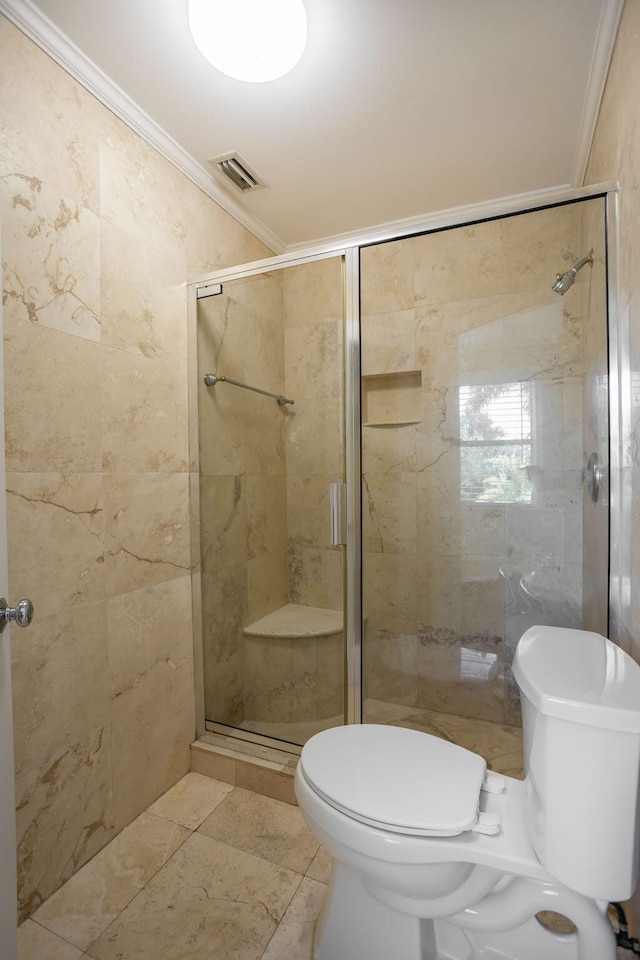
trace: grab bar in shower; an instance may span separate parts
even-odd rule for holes
[[[277,400],[278,405],[283,406],[287,404],[293,405],[294,401],[283,396],[272,393],[229,378],[224,376],[217,376],[213,374],[208,374],[204,376],[204,383],[208,386],[213,386],[218,382],[225,382]]]

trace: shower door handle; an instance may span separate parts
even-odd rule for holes
[[[345,545],[346,541],[343,536],[343,521],[346,487],[346,483],[329,483],[330,512],[330,544],[333,546]]]

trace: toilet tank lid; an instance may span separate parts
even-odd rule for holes
[[[593,632],[549,626],[534,626],[525,632],[518,643],[513,662],[513,674],[522,692],[541,714],[581,724],[640,735],[640,666],[619,647],[606,638]]]

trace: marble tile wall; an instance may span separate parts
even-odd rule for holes
[[[2,229],[10,596],[31,596],[37,614],[28,636],[13,636],[16,777],[21,916],[25,916],[187,770],[194,723],[188,491],[186,276],[270,254],[268,250],[97,101],[5,19],[0,17],[0,214]]]
[[[397,374],[398,389],[420,377],[420,397],[406,402],[403,413],[363,427],[365,612],[368,618],[364,659],[366,697],[511,724],[519,722],[519,704],[509,665],[517,639],[530,624],[543,619],[575,626],[580,623],[582,594],[582,358],[579,283],[562,299],[550,290],[555,274],[582,257],[579,209],[572,205],[381,245],[362,252],[362,368],[365,392],[368,377]],[[525,383],[531,391],[533,465],[525,471],[532,490],[530,502],[474,502],[461,500],[460,388],[506,383]],[[522,592],[523,579],[535,597]],[[553,581],[556,596],[546,595]]]
[[[343,311],[342,266],[340,259],[329,259],[288,269],[284,276],[285,336],[285,375],[286,395],[295,400],[286,424],[288,589],[290,603],[341,610],[343,589],[343,550],[329,545],[329,483],[342,481],[344,477],[341,344]]]
[[[601,106],[585,179],[587,184],[614,180],[618,182],[617,290],[618,321],[629,361],[630,373],[622,400],[622,472],[621,483],[623,516],[631,519],[631,524],[625,524],[619,555],[623,558],[621,604],[614,627],[621,644],[640,661],[640,285],[638,262],[640,250],[640,0],[626,0]]]
[[[287,603],[285,437],[291,407],[278,405],[275,400],[223,383],[207,388],[202,381],[206,372],[228,377],[279,394],[285,393],[282,273],[278,272],[224,285],[223,295],[199,300],[197,329],[200,474],[200,521],[205,705],[206,718],[237,726],[245,719],[244,627]]]

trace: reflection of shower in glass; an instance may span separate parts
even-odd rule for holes
[[[580,269],[588,263],[591,265],[593,264],[593,250],[591,250],[589,255],[580,260],[575,266],[563,274],[556,274],[556,280],[552,286],[552,290],[560,295],[564,295],[574,282]]]

